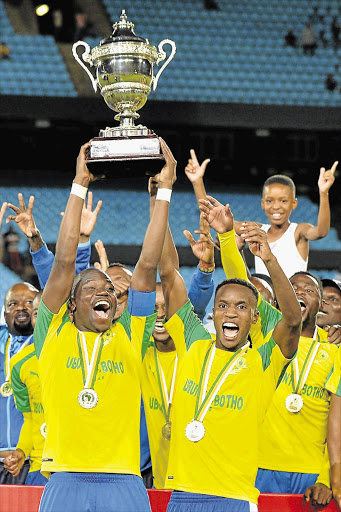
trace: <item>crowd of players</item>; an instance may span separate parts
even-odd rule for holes
[[[93,207],[89,185],[94,179],[86,165],[87,142],[80,150],[69,200],[61,223],[55,255],[48,250],[33,219],[33,196],[26,206],[20,193],[18,205],[3,203],[0,220],[11,210],[7,221],[14,221],[29,240],[33,264],[39,279],[41,292],[25,282],[14,285],[6,292],[3,323],[0,327],[0,483],[45,485],[40,512],[99,510],[104,511],[150,511],[146,487],[173,490],[168,512],[256,511],[259,492],[302,493],[314,505],[326,505],[333,497],[341,508],[341,362],[339,346],[341,339],[341,282],[329,279],[321,280],[307,271],[309,242],[326,236],[330,226],[329,191],[334,181],[337,162],[328,170],[321,168],[318,182],[320,201],[317,225],[290,223],[290,214],[297,204],[294,182],[283,175],[272,176],[263,185],[262,205],[270,224],[235,221],[229,207],[206,194],[203,179],[209,160],[199,163],[193,149],[185,171],[193,186],[201,212],[197,240],[188,231],[184,232],[199,262],[188,291],[179,272],[179,259],[168,222],[168,213],[176,172],[176,162],[166,143],[160,138],[165,161],[162,171],[149,180],[150,218],[139,259],[133,272],[120,263],[109,263],[102,242],[95,243],[100,261],[90,268],[90,239],[102,202]],[[214,307],[210,319],[203,324],[208,303],[214,291],[214,248],[218,246],[226,278],[215,290]],[[246,242],[255,258],[256,275],[251,276],[241,253]],[[211,237],[210,228],[217,233],[216,241]],[[161,283],[155,282],[159,271]]]

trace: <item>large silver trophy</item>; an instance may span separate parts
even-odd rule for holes
[[[124,9],[118,22],[114,24],[112,36],[101,41],[99,45],[91,50],[89,45],[83,41],[79,41],[74,44],[72,50],[74,58],[84,69],[90,78],[95,92],[99,89],[107,105],[118,114],[114,118],[120,122],[119,126],[108,127],[100,131],[99,136],[92,139],[87,162],[90,170],[96,174],[115,173],[119,167],[122,172],[122,161],[128,166],[138,170],[137,175],[144,171],[155,172],[161,169],[163,157],[160,151],[160,145],[158,137],[151,129],[141,125],[135,125],[134,120],[140,117],[137,111],[143,107],[152,88],[156,89],[159,78],[164,69],[173,58],[176,51],[175,43],[168,39],[161,41],[157,48],[149,44],[148,40],[134,35],[134,24],[128,21]],[[165,60],[167,56],[163,48],[165,44],[171,45],[171,53],[155,76],[153,66]],[[83,47],[82,61],[78,54],[78,47]],[[118,167],[114,162],[121,162]]]

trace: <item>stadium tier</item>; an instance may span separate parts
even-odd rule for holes
[[[312,11],[311,0],[272,0],[261,2],[254,0],[218,0],[219,10],[206,11],[203,2],[195,0],[161,0],[153,2],[134,0],[124,4],[129,19],[135,23],[136,34],[148,38],[151,44],[157,46],[162,39],[168,38],[176,41],[177,53],[170,67],[163,75],[157,90],[152,94],[151,100],[215,102],[258,104],[321,106],[341,106],[341,96],[338,91],[329,91],[324,87],[327,73],[333,73],[340,60],[340,49],[334,50],[331,37],[330,28],[333,16],[338,15],[339,0],[331,0],[327,5],[324,1],[316,2],[324,16],[322,21],[318,20],[315,25],[318,46],[314,55],[304,55],[300,43],[300,37]],[[24,35],[14,34],[4,6],[0,1],[0,30],[11,51],[11,61],[0,61],[0,93],[7,94],[61,96],[77,96],[76,91],[54,39],[50,36]],[[122,0],[103,0],[112,22],[118,21],[122,8]],[[283,42],[288,29],[292,29],[298,38],[297,48],[288,47]],[[321,29],[325,31],[326,44],[318,40]],[[92,48],[98,45],[100,39],[87,39]],[[18,80],[18,75],[25,72],[25,82]]]
[[[111,190],[92,187],[93,191],[94,204],[101,199],[103,203],[92,239],[101,239],[104,244],[127,245],[141,245],[144,231],[148,225],[149,217],[148,205],[149,201],[148,194],[140,191],[118,190]],[[34,217],[44,240],[48,243],[56,243],[61,218],[60,213],[64,210],[68,196],[68,189],[60,188],[54,188],[20,187],[20,191],[15,187],[0,187],[0,197],[14,204],[18,204],[18,192],[22,193],[27,204],[30,194],[35,196]],[[183,234],[183,230],[187,229],[193,233],[198,227],[199,210],[193,192],[174,191],[170,211],[170,223],[174,239],[177,246],[187,246],[188,242]],[[236,220],[251,220],[258,222],[266,223],[267,219],[260,205],[260,196],[253,194],[222,193],[216,190],[208,190],[210,194],[223,203],[229,202]],[[316,224],[319,207],[304,196],[299,198],[297,207],[291,217],[292,222],[299,222],[303,217],[308,223]],[[327,236],[320,241],[311,242],[311,249],[328,250],[341,250],[341,242],[338,238],[336,230],[332,228]],[[128,204],[133,204],[140,223],[131,223],[130,213],[124,206]]]

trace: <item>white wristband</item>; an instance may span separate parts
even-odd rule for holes
[[[156,197],[156,200],[164,200],[169,202],[170,204],[170,201],[172,193],[172,189],[158,189]]]
[[[85,187],[81,185],[74,183],[72,185],[70,194],[75,195],[84,200],[85,200],[88,189]]]

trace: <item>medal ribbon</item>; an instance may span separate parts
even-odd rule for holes
[[[292,382],[293,392],[296,394],[300,394],[305,384],[316,355],[320,346],[319,337],[315,328],[314,341],[310,347],[305,360],[302,367],[301,374],[299,370],[297,355],[291,363],[292,373]],[[316,333],[318,338],[316,341]]]
[[[194,419],[203,422],[205,416],[214,399],[215,395],[218,393],[223,384],[234,368],[240,356],[247,352],[250,342],[247,342],[244,346],[237,350],[234,354],[221,370],[208,391],[207,390],[210,373],[216,350],[216,345],[214,341],[210,346],[205,357],[199,381],[199,388],[195,410]]]
[[[170,393],[168,394],[167,384],[165,377],[158,355],[155,343],[154,344],[154,351],[156,367],[158,379],[159,386],[161,394],[164,413],[165,418],[167,423],[169,421],[174,391],[178,360],[178,356],[176,355],[173,372],[171,384]],[[165,407],[167,403],[167,408]]]
[[[13,339],[13,335],[10,335],[7,341],[5,349],[5,361],[6,371],[5,382],[9,382],[10,372],[10,360],[11,358],[10,353]],[[18,353],[27,346],[33,335],[32,333],[24,342],[23,342],[19,349],[16,353]]]
[[[104,342],[103,333],[100,333],[96,338],[93,349],[90,362],[87,348],[86,339],[84,333],[79,330],[77,336],[77,341],[83,377],[84,389],[93,388],[95,383],[100,359],[101,354]]]

